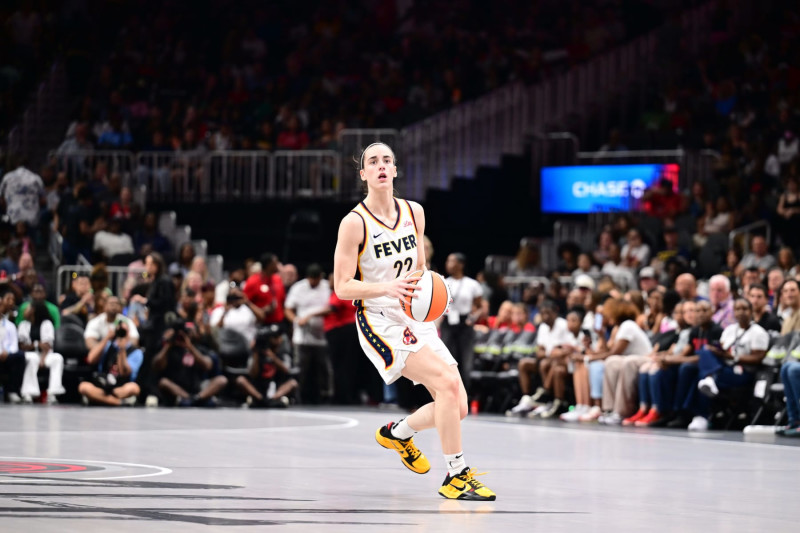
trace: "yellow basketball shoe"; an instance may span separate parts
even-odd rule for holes
[[[426,457],[421,453],[415,445],[412,438],[405,440],[398,439],[391,434],[391,429],[395,423],[391,422],[388,425],[380,427],[376,432],[376,440],[382,447],[394,450],[398,452],[404,465],[410,470],[419,474],[425,474],[431,469],[430,464]]]
[[[454,476],[447,475],[444,482],[439,490],[439,494],[445,498],[450,499],[480,501],[492,501],[496,500],[496,494],[480,482],[475,479],[475,476],[484,474],[478,474],[466,467],[461,473]]]

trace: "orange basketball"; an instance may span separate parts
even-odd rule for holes
[[[446,310],[451,298],[450,289],[442,276],[435,272],[418,270],[411,273],[406,277],[421,277],[419,281],[412,282],[418,287],[413,290],[420,296],[416,298],[404,297],[400,299],[402,309],[406,315],[416,321],[423,322],[430,322],[439,318]]]

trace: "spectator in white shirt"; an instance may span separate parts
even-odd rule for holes
[[[105,305],[104,312],[91,319],[86,326],[84,337],[88,351],[87,362],[91,365],[96,365],[97,373],[100,379],[95,382],[85,381],[80,384],[78,390],[89,402],[111,406],[118,406],[124,403],[132,405],[141,391],[136,381],[144,358],[142,350],[138,349],[139,333],[133,321],[121,314],[122,308],[119,298],[115,296],[108,296]]]
[[[230,290],[226,299],[226,304],[215,308],[212,312],[209,321],[212,327],[230,329],[236,331],[245,337],[249,345],[252,345],[255,338],[257,326],[257,320],[256,316],[247,304],[243,294],[237,286]]]
[[[646,334],[637,324],[638,310],[634,304],[615,298],[604,303],[603,308],[604,323],[614,328],[609,344],[603,335],[599,336],[598,353],[588,357],[587,363],[598,360],[604,360],[603,377],[603,394],[602,407],[606,414],[600,417],[596,410],[588,413],[580,420],[585,421],[596,419],[602,423],[613,425],[621,424],[623,419],[633,414],[637,406],[636,390],[639,366],[647,360],[647,356],[652,350],[652,345]],[[590,365],[590,381],[596,369]]]
[[[52,351],[55,337],[55,329],[47,307],[43,302],[33,302],[26,308],[24,319],[18,326],[18,340],[20,349],[25,352],[26,365],[21,390],[21,395],[26,401],[41,395],[38,379],[38,371],[42,368],[49,368],[49,380],[47,392],[47,404],[57,404],[57,396],[66,393],[62,383],[64,360],[62,355]]]
[[[323,326],[323,316],[327,313],[330,294],[330,287],[327,280],[323,279],[321,266],[313,264],[307,268],[306,278],[295,283],[289,290],[285,303],[285,312],[287,319],[293,323],[294,328],[292,340],[295,350],[296,359],[299,363],[301,394],[303,401],[307,403],[318,403],[321,398],[330,398],[332,394],[332,373]]]
[[[741,276],[743,272],[749,268],[754,267],[758,269],[761,275],[772,267],[776,265],[776,258],[768,253],[768,245],[764,236],[756,235],[752,237],[750,246],[751,252],[745,255],[736,267],[735,272],[736,276]]]
[[[506,415],[524,415],[540,405],[542,399],[547,393],[546,389],[542,386],[537,387],[536,391],[531,396],[532,382],[531,377],[539,373],[541,362],[550,355],[554,347],[564,343],[569,334],[566,320],[558,316],[558,305],[551,300],[546,300],[538,307],[542,322],[539,325],[536,340],[536,357],[526,357],[520,360],[518,365],[519,375],[519,380],[522,396],[517,406],[508,411]]]
[[[119,254],[134,254],[134,248],[132,238],[128,235],[122,232],[122,223],[120,219],[114,218],[109,221],[107,230],[102,230],[97,232],[94,237],[93,251],[100,253],[104,258],[109,259]]]
[[[764,329],[752,320],[752,305],[746,298],[738,298],[734,303],[734,314],[736,322],[726,327],[720,339],[720,346],[708,345],[705,350],[699,351],[699,361],[700,379],[697,386],[699,391],[708,398],[715,398],[721,390],[750,386],[754,381],[755,373],[764,358],[769,347],[770,336]],[[698,415],[708,420],[710,412],[708,399],[698,398],[697,407]]]
[[[628,268],[637,269],[648,264],[650,256],[650,248],[648,244],[644,243],[641,234],[638,229],[633,228],[628,231],[627,238],[627,242],[622,248],[621,252],[622,264]]]

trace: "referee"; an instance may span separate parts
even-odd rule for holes
[[[450,306],[450,312],[445,316],[441,326],[441,336],[442,340],[458,363],[459,371],[466,390],[469,391],[470,376],[473,365],[475,335],[473,327],[476,318],[480,313],[482,308],[483,290],[479,282],[474,279],[464,275],[466,259],[465,255],[461,253],[453,253],[448,256],[445,266],[446,271],[449,276],[446,280],[451,290],[453,302]]]

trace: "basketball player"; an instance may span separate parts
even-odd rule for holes
[[[426,387],[434,399],[406,418],[377,429],[376,439],[381,446],[398,451],[405,466],[414,472],[424,474],[430,470],[430,463],[413,443],[413,434],[435,426],[440,437],[448,473],[438,493],[448,499],[490,501],[496,499],[496,494],[474,478],[476,473],[467,466],[462,449],[460,422],[468,413],[467,396],[453,357],[439,338],[433,324],[413,321],[402,312],[399,300],[405,296],[418,297],[411,282],[420,279],[404,277],[425,265],[424,235],[425,221],[423,209],[419,204],[394,198],[393,182],[397,175],[394,153],[387,144],[373,143],[366,148],[360,157],[360,176],[368,191],[365,199],[343,218],[340,226],[334,261],[334,290],[342,300],[353,300],[357,308],[356,321],[362,348],[388,385],[403,376]]]

